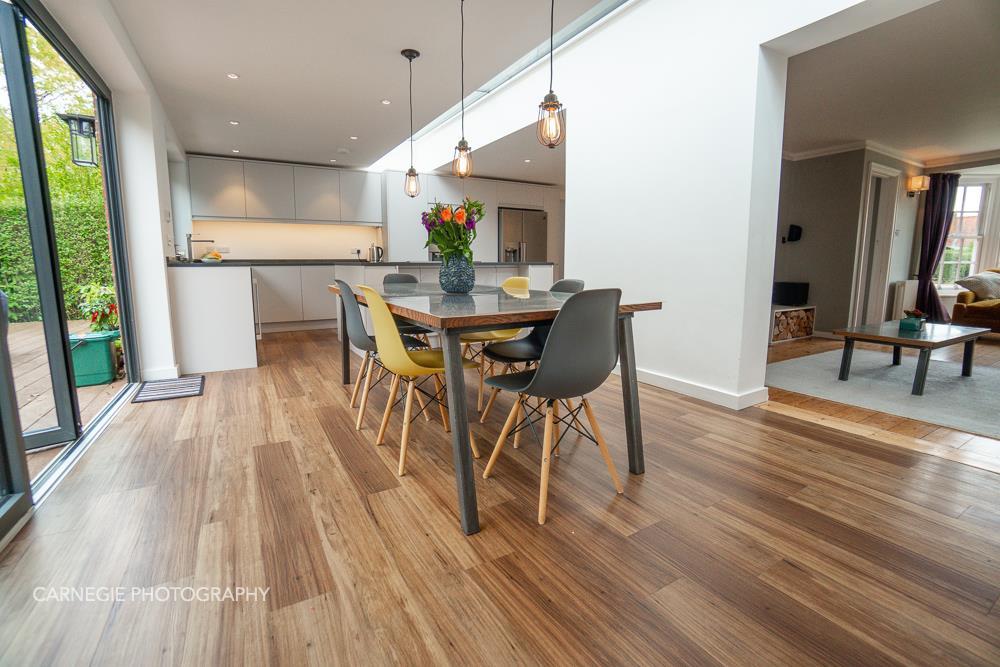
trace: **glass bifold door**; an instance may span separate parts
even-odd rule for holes
[[[30,505],[30,482],[58,455],[60,447],[77,439],[86,424],[126,383],[126,345],[118,326],[125,309],[116,280],[125,268],[121,254],[116,252],[114,213],[119,210],[113,169],[111,109],[107,97],[90,86],[70,64],[30,8],[38,3],[0,2],[0,220],[0,438],[0,538]],[[98,338],[103,348],[85,348]]]

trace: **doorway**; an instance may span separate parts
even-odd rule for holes
[[[851,318],[851,325],[881,324],[889,319],[889,274],[895,226],[895,214],[901,180],[901,171],[871,161],[866,170],[862,218],[859,228]]]

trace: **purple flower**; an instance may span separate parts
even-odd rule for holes
[[[422,224],[428,232],[432,229],[434,225],[430,218],[428,212],[423,212],[421,218]]]
[[[466,219],[465,226],[468,230],[472,230],[475,228],[476,220],[474,215],[469,214]]]

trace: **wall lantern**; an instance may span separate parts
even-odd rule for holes
[[[71,159],[74,164],[86,167],[93,167],[98,165],[96,138],[96,128],[94,116],[74,114],[59,114],[59,117],[69,126],[71,145]]]
[[[907,197],[914,197],[917,192],[927,191],[930,186],[930,177],[926,175],[915,175],[917,176],[912,176],[907,179]]]

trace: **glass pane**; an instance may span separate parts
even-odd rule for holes
[[[940,284],[953,284],[957,277],[957,265],[953,263],[949,263],[941,265],[941,275]]]
[[[21,174],[5,72],[0,59],[0,162],[0,287],[8,296],[10,322],[8,342],[21,425],[26,433],[58,426],[46,342],[42,326],[41,308],[26,211]]]
[[[983,186],[967,186],[965,189],[965,199],[961,210],[968,212],[979,212],[982,200]]]
[[[963,202],[966,188],[964,186],[960,186],[957,188],[955,200],[953,206],[953,211],[957,212],[963,210]]]
[[[87,367],[75,360],[76,388],[82,423],[85,427],[125,382],[119,342],[87,342],[86,335],[92,332],[118,330],[117,306],[100,155],[98,151],[100,131],[96,121],[96,99],[94,93],[42,35],[29,23],[26,27],[51,203],[68,332],[73,356],[88,359]]]
[[[966,236],[976,236],[979,232],[979,214],[974,212],[962,212],[955,213],[951,227],[951,233]]]

